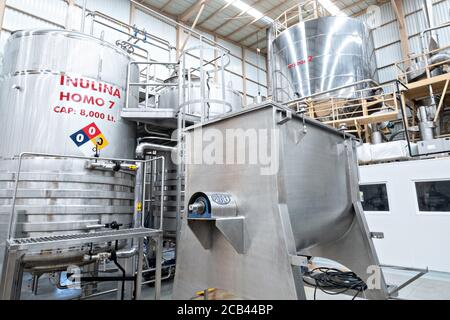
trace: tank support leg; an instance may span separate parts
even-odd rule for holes
[[[0,286],[0,300],[19,300],[20,298],[22,285],[23,273],[23,269],[22,258],[25,253],[21,250],[12,249],[8,245],[5,251],[5,255],[3,264],[2,275]]]

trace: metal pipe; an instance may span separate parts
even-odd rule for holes
[[[143,137],[138,139],[138,142],[141,143],[142,141],[149,140],[158,140],[172,142],[176,142],[176,140],[174,139],[164,137],[160,136],[149,136],[147,137]]]
[[[163,157],[161,157],[162,161],[161,172],[161,193],[160,198],[161,196],[160,215],[160,223],[159,230],[163,231],[163,217],[164,207],[165,187],[165,158]],[[162,250],[162,243],[160,249]]]
[[[268,70],[266,78],[267,78],[268,93],[268,97],[272,97],[273,95],[273,81],[272,77],[273,59],[273,49],[272,51],[274,36],[274,29],[273,25],[272,27],[268,28],[266,32],[267,32],[267,59],[267,70]]]
[[[161,291],[162,269],[162,256],[163,238],[162,233],[157,239],[156,255],[155,264],[156,269],[155,274],[155,300],[160,300],[161,296]],[[140,270],[141,274],[141,278],[142,276],[142,269]]]
[[[74,298],[77,299],[84,300],[101,296],[117,292],[119,290],[117,288],[113,289],[96,293],[86,296],[78,298]],[[166,280],[171,278],[172,274],[172,267],[175,265],[171,265],[169,266],[162,266],[162,269],[165,269],[169,268],[169,272],[168,275],[160,279],[162,280]],[[155,281],[155,279],[147,281],[141,283],[141,285],[145,285],[147,284],[154,283]],[[157,269],[153,269],[150,271],[154,271]],[[145,273],[146,269],[142,272]]]
[[[383,142],[383,138],[381,132],[377,130],[375,131],[373,131],[371,135],[371,140],[372,144],[381,144]]]
[[[143,187],[143,182],[145,174],[145,164],[140,164],[137,169],[135,180],[134,210],[133,221],[133,227],[137,227],[141,226],[141,220],[140,218],[143,214],[143,192],[144,194]],[[136,245],[133,246],[136,247]]]
[[[85,26],[86,14],[87,0],[84,0],[82,10],[82,17],[80,31],[84,33]]]
[[[429,141],[434,139],[434,132],[433,132],[435,125],[434,127],[434,123],[430,118],[430,117],[428,113],[428,108],[424,106],[420,106],[419,109],[419,121],[420,119],[419,127],[421,135],[423,141]]]
[[[117,171],[122,170],[132,171],[136,171],[138,169],[137,168],[135,164],[123,163],[110,163],[100,162],[90,161],[86,166],[87,169],[101,169]]]
[[[160,20],[173,25],[178,26],[183,29],[189,32],[190,32],[198,37],[202,36],[200,33],[187,26],[172,19],[156,11],[151,9],[144,5],[134,0],[130,0],[131,4],[132,3],[143,10],[154,16],[158,17]],[[230,50],[218,43],[212,40],[207,39],[206,42],[207,42],[213,46],[219,47],[223,49],[228,53],[230,53]]]
[[[138,251],[136,247],[134,247],[130,249],[125,249],[117,251],[116,254],[117,258],[130,258],[134,256],[138,253]]]
[[[204,0],[203,0],[201,4],[200,10],[199,10],[193,23],[191,29],[194,30],[203,11],[206,5],[206,1]],[[191,32],[189,32],[188,35],[185,40],[182,46],[181,45],[180,51],[184,51],[185,47],[187,44],[191,36]]]
[[[306,99],[315,97],[323,95],[332,92],[351,87],[366,83],[371,83],[378,87],[380,86],[379,83],[372,79],[366,79],[357,82],[342,86],[338,87],[328,90],[316,93],[309,96],[307,96],[289,101],[289,102],[284,103],[285,105],[302,101]]]
[[[441,63],[448,62],[450,65],[450,53],[444,52],[442,52],[432,56],[430,59],[430,65],[433,65]]]
[[[167,146],[163,145],[145,142],[143,142],[138,145],[135,152],[137,157],[142,159],[145,155],[146,152],[150,150],[165,152],[169,152],[176,151],[176,147]]]
[[[145,124],[144,127],[144,131],[148,134],[152,135],[156,135],[165,137],[169,137],[170,135],[168,134],[154,131],[150,131],[147,126],[147,124]]]
[[[161,278],[161,281],[164,280],[170,279],[172,276],[172,268],[169,268],[169,272],[167,276]],[[154,279],[152,280],[146,281],[142,283],[143,285],[146,284],[154,283],[156,279]]]
[[[137,270],[135,286],[135,300],[139,300],[141,295],[142,287],[142,278],[143,262],[144,254],[143,256],[144,244],[144,240],[145,239],[141,238],[138,241],[138,255],[137,260],[138,258],[137,265]],[[157,248],[157,255],[160,254],[161,256],[162,252],[158,252],[159,248]],[[155,300],[159,300],[159,297],[155,297]],[[160,236],[157,238],[159,239],[162,237]]]
[[[114,27],[97,20],[95,20],[95,17],[98,16],[104,19],[114,23],[120,26],[136,31],[145,37],[149,38],[166,46],[167,50],[159,46],[158,47],[164,50],[170,51],[172,49],[177,49],[171,45],[169,41],[163,39],[139,29],[135,28],[135,27],[114,18],[103,13],[98,11],[90,12],[86,16],[93,16],[93,23],[97,23],[103,25],[121,33],[125,34],[134,38],[136,38],[136,36],[130,33]],[[139,39],[144,42],[149,43],[143,39]],[[156,45],[152,43],[155,47]]]
[[[425,34],[432,31],[438,30],[444,28],[450,27],[450,23],[448,23],[438,26],[431,27],[424,30],[420,33],[421,39],[422,39],[421,43],[422,49],[422,51],[423,53],[426,46],[424,46],[424,42]]]

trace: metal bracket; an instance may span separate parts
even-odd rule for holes
[[[417,272],[419,273],[402,284],[397,286],[391,286],[390,285],[388,294],[390,298],[396,298],[398,295],[399,291],[410,285],[422,277],[429,272],[428,266],[426,269],[420,269],[404,267],[387,265],[380,265],[381,268],[386,268],[396,270],[397,270]]]
[[[279,120],[277,122],[278,125],[281,125],[291,120],[292,120],[292,111],[288,110],[280,110],[279,113]]]
[[[290,255],[291,263],[291,265],[295,266],[304,267],[308,267],[308,259],[306,256]]]
[[[188,225],[203,247],[204,249],[208,250],[212,248],[213,242],[213,235],[214,229],[219,230],[236,251],[238,254],[245,254],[247,250],[247,237],[245,227],[245,218],[240,216],[236,217],[215,218],[209,219],[188,219]]]

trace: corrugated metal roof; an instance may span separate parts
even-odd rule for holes
[[[244,12],[229,2],[234,0],[206,0],[206,5],[198,22],[197,26],[203,30],[207,31],[229,40],[240,43],[246,46],[265,48],[265,30],[269,23],[263,19],[257,19],[247,12]],[[142,2],[158,10],[171,16],[180,18],[190,11],[194,6],[198,6],[203,0],[144,0]],[[302,2],[298,0],[239,0],[255,9],[272,19],[276,18],[286,10]],[[349,16],[353,15],[357,16],[362,14],[370,5],[378,5],[388,0],[332,0],[336,6]],[[198,11],[194,10],[192,15],[184,21],[187,25],[192,24]]]

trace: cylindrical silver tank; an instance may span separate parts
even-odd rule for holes
[[[222,93],[222,86],[216,83],[210,83],[206,90],[206,98],[209,99],[207,114],[207,118],[212,119],[224,114],[237,111],[242,109],[242,98],[239,92],[228,86],[225,87],[225,100],[223,100]],[[186,91],[189,108],[186,112],[190,114],[200,116],[202,113],[202,100],[200,79],[194,78],[191,82],[190,89]],[[168,87],[162,91],[159,97],[159,108],[168,109],[179,109],[179,87]]]
[[[279,34],[269,45],[269,55],[273,96],[274,101],[281,103],[308,96],[368,79],[376,80],[376,66],[374,46],[372,36],[365,24],[359,20],[346,17],[324,17],[297,24]],[[369,85],[359,85],[330,93],[328,96],[345,99],[354,98],[356,90],[363,89]]]
[[[79,33],[57,30],[33,30],[16,32],[9,39],[5,48],[2,74],[0,80],[0,177],[0,194],[1,240],[3,245],[11,209],[14,181],[16,175],[18,155],[23,152],[33,152],[63,155],[93,156],[134,159],[136,129],[134,124],[121,119],[120,112],[125,102],[126,75],[130,57],[120,49],[101,40]],[[116,221],[126,226],[131,226],[133,209],[134,175],[130,173],[89,170],[85,168],[86,160],[80,160],[26,157],[23,162],[16,204],[17,222],[15,237],[41,236],[50,233],[68,233],[89,231],[88,226]],[[137,107],[138,101],[135,93],[130,102],[132,107]],[[133,79],[138,75],[135,70]]]

